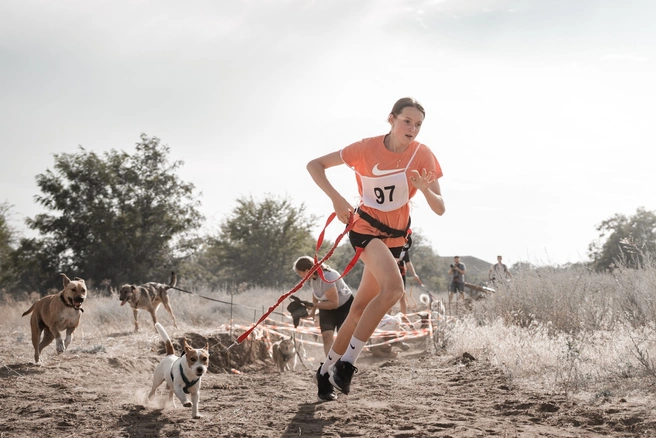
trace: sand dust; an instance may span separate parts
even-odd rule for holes
[[[230,437],[548,437],[655,436],[656,418],[649,404],[639,400],[607,398],[596,402],[575,401],[560,395],[550,395],[511,384],[501,372],[485,361],[425,353],[426,341],[416,340],[408,351],[395,350],[396,358],[376,357],[365,351],[357,364],[359,371],[354,378],[351,394],[332,402],[319,403],[312,377],[321,357],[320,347],[307,348],[307,355],[313,359],[306,367],[299,364],[295,372],[280,374],[267,354],[264,341],[248,341],[231,350],[229,358],[223,349],[231,340],[228,334],[185,330],[169,333],[178,343],[183,335],[198,347],[209,340],[213,359],[210,371],[202,381],[200,420],[191,420],[190,408],[163,406],[166,397],[162,386],[152,401],[147,399],[154,367],[162,357],[162,344],[155,332],[134,334],[130,331],[92,335],[87,332],[75,338],[67,352],[57,355],[52,345],[44,349],[42,366],[31,364],[33,353],[27,326],[0,338],[0,437]]]

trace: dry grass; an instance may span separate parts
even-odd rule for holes
[[[231,320],[243,325],[255,322],[285,291],[259,288],[254,288],[240,294],[233,295],[220,291],[209,291],[205,290],[195,291],[191,294],[173,290],[169,291],[173,311],[179,325],[185,328],[196,328],[211,329],[226,324],[230,324]],[[103,335],[120,331],[131,331],[135,328],[132,308],[128,305],[121,306],[117,295],[101,296],[92,290],[85,304],[82,322],[86,330],[96,330]],[[29,308],[31,302],[0,302],[0,335],[8,337],[16,328],[28,325],[29,316],[21,317],[22,313]],[[140,325],[143,331],[152,324],[150,314],[145,311],[139,311]],[[159,319],[165,326],[173,323],[168,314],[161,305],[157,313]],[[281,314],[288,303],[288,299],[271,315],[271,319],[290,320]],[[303,299],[310,299],[310,291],[304,290],[295,294]]]
[[[636,390],[652,392],[656,383],[656,370],[654,360],[656,356],[656,295],[656,267],[652,264],[643,270],[620,270],[611,275],[590,272],[583,268],[561,269],[545,269],[521,273],[489,299],[475,304],[472,314],[455,324],[447,335],[447,348],[453,353],[468,351],[488,358],[515,379],[538,383],[548,391],[591,393],[604,396],[611,394],[620,395]]]
[[[515,279],[487,300],[477,302],[469,315],[444,328],[444,347],[447,353],[457,357],[468,351],[480,360],[487,360],[501,369],[516,382],[535,384],[550,392],[572,394],[591,394],[599,397],[620,396],[636,391],[652,392],[656,381],[656,294],[656,267],[651,265],[641,271],[623,270],[612,274],[597,274],[581,268],[565,269],[543,269],[515,274]],[[258,319],[286,290],[251,289],[233,296],[220,291],[193,291],[198,295],[169,291],[174,312],[182,329],[211,330],[232,320],[246,326]],[[131,307],[119,305],[117,296],[103,297],[92,292],[84,306],[83,329],[105,336],[118,331],[130,332],[134,329]],[[30,306],[27,302],[0,303],[0,335],[13,338],[20,342],[30,342],[27,318],[20,315]],[[140,320],[143,330],[151,324],[149,314],[140,311]],[[164,325],[172,324],[168,315],[161,307],[157,314]],[[105,345],[90,345],[87,352],[104,352]],[[310,299],[310,291],[304,288],[297,295],[303,299]],[[286,301],[272,317],[281,320]]]

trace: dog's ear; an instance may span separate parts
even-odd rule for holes
[[[206,346],[205,344],[204,350],[208,352],[209,354],[209,343],[210,342],[206,341]]]
[[[186,351],[190,351],[194,349],[188,344],[188,343],[186,339],[187,338],[183,338],[183,346],[185,350]]]
[[[134,285],[130,285],[130,287],[133,292],[137,290],[137,287]]]
[[[63,285],[66,286],[70,283],[71,280],[66,276],[67,275],[63,273],[59,274],[63,277]]]

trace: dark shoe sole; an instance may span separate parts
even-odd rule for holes
[[[318,398],[322,401],[334,401],[338,398],[337,397],[334,393],[330,393],[324,394],[318,393]]]

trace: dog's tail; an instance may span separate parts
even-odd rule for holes
[[[422,293],[420,296],[420,302],[425,305],[430,306],[432,299],[431,299],[430,295],[426,294],[427,293]]]
[[[34,303],[29,309],[22,314],[22,316],[26,316],[26,315],[31,313],[33,310],[36,303]]]
[[[172,271],[171,274],[171,280],[168,286],[168,288],[170,288],[175,287],[177,282],[177,278],[174,271]]]
[[[171,340],[167,333],[162,325],[159,322],[155,324],[155,326],[165,344],[166,352],[167,356],[175,353],[175,351]]]

